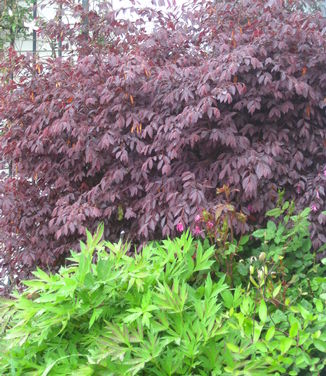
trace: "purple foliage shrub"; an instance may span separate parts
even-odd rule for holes
[[[76,245],[88,227],[92,232],[100,221],[105,223],[106,238],[116,239],[123,228],[135,242],[175,235],[178,224],[195,228],[195,218],[201,208],[210,208],[218,204],[220,199],[215,190],[225,184],[232,188],[231,202],[250,219],[244,229],[263,222],[265,212],[275,205],[279,189],[284,189],[287,197],[295,199],[299,210],[309,205],[312,209],[312,235],[315,249],[324,242],[326,217],[321,213],[325,208],[326,162],[326,97],[326,21],[318,14],[308,15],[297,11],[289,12],[280,1],[267,2],[262,0],[213,2],[202,0],[183,10],[182,17],[149,9],[132,9],[139,18],[135,23],[117,18],[113,11],[89,14],[88,34],[82,33],[83,23],[70,26],[51,23],[41,32],[62,39],[64,48],[73,45],[76,57],[40,61],[18,55],[13,51],[2,58],[0,67],[4,73],[0,90],[0,116],[6,125],[1,136],[1,152],[4,158],[13,163],[13,176],[2,175],[0,186],[0,239],[4,246],[2,265],[23,275],[36,265],[52,267],[61,263],[68,250]],[[145,29],[145,19],[152,19],[153,31]],[[80,7],[74,7],[74,13],[83,16]]]

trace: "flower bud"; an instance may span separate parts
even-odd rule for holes
[[[259,256],[259,260],[260,262],[264,262],[266,258],[266,253],[265,252],[261,252]]]
[[[261,282],[262,278],[263,280],[264,274],[262,270],[258,270],[258,274],[257,272],[258,276],[258,278]]]
[[[208,229],[212,229],[214,226],[213,222],[212,221],[208,221],[207,223],[207,227]]]
[[[257,260],[258,259],[254,256],[253,256],[251,257],[250,258],[250,263],[251,263]]]
[[[184,227],[182,223],[178,223],[176,227],[177,231],[179,232],[183,232],[184,231]]]

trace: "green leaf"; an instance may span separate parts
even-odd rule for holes
[[[196,265],[194,269],[195,272],[206,270],[210,269],[212,265],[216,261],[212,260],[209,260],[212,258],[216,251],[214,246],[211,247],[204,251],[202,245],[199,241],[198,243],[196,255]]]
[[[257,238],[264,238],[265,236],[265,234],[266,230],[264,229],[260,229],[255,231],[254,231],[252,235]]]
[[[323,305],[322,301],[318,299],[316,299],[315,303],[317,312],[322,313],[324,308]]]
[[[257,343],[256,341],[255,348],[257,349],[261,352],[263,353],[267,353],[268,351],[268,349],[266,345],[262,342],[258,341]]]
[[[270,327],[266,333],[265,338],[265,339],[268,343],[274,336],[275,332],[275,327],[273,326],[271,327]]]
[[[241,237],[239,243],[240,246],[242,246],[246,244],[249,240],[250,236],[249,238],[249,235],[245,235]]]
[[[255,322],[254,329],[253,338],[253,342],[256,343],[259,339],[261,334],[262,328],[263,330],[263,325],[259,325],[258,322]]]
[[[247,276],[249,271],[249,266],[248,264],[240,263],[241,262],[237,263],[237,269],[240,275],[243,276]]]
[[[46,368],[41,375],[42,376],[47,376],[56,364],[62,361],[62,360],[75,356],[79,357],[84,355],[80,354],[72,354],[74,355],[69,355],[61,357],[50,363]]]
[[[49,275],[39,268],[37,268],[37,270],[32,273],[35,276],[39,279],[46,282],[51,282],[51,280],[52,280],[50,275]]]
[[[285,201],[282,207],[282,211],[284,211],[289,208],[289,201]]]
[[[226,290],[222,292],[221,295],[223,299],[225,307],[229,309],[233,306],[233,297],[232,293],[228,290]]]
[[[276,230],[276,226],[274,222],[270,221],[267,222],[266,235],[266,240],[270,240],[274,238]]]
[[[264,300],[261,300],[259,308],[259,317],[262,322],[265,322],[267,318],[267,308],[266,304]]]
[[[297,356],[295,361],[297,366],[301,367],[299,368],[304,368],[301,366],[305,366],[310,364],[310,358],[306,353],[302,352],[300,356],[298,358]]]
[[[299,304],[298,307],[300,312],[302,316],[305,320],[309,318],[310,314],[310,312],[304,307],[302,306],[304,305]]]
[[[232,343],[228,343],[226,344],[229,349],[233,352],[238,353],[240,353],[240,348],[234,344]]]
[[[319,339],[314,339],[313,342],[314,346],[320,351],[322,352],[326,352],[326,342],[323,341]]]
[[[273,298],[276,298],[278,295],[282,287],[282,285],[280,284],[274,289],[273,294]]]
[[[100,317],[103,311],[103,309],[99,308],[101,309],[94,309],[91,317],[89,323],[89,329],[93,326],[94,322]]]
[[[205,286],[205,294],[206,298],[209,298],[211,294],[212,290],[212,280],[210,275],[209,273],[206,279]]]
[[[289,333],[289,336],[292,338],[296,337],[299,329],[299,325],[298,322],[294,322],[291,326]]]
[[[281,214],[281,209],[279,208],[275,208],[266,212],[266,216],[278,218]]]
[[[290,348],[293,343],[293,341],[292,339],[287,337],[283,337],[280,341],[280,347],[279,345],[282,354],[286,353]]]
[[[304,209],[300,214],[301,217],[307,217],[310,213],[311,209],[308,207]]]

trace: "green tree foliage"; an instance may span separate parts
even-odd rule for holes
[[[13,45],[17,37],[26,35],[26,28],[23,23],[32,19],[32,0],[26,0],[22,1],[16,0],[2,0],[0,6],[0,50],[3,49],[6,44],[10,44]]]

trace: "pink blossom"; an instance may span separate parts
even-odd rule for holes
[[[316,212],[318,209],[316,205],[316,204],[313,203],[311,206],[311,210],[314,212]]]
[[[184,231],[184,227],[182,223],[181,222],[177,224],[176,228],[178,232],[183,232]]]
[[[195,218],[195,222],[197,223],[200,222],[201,218],[201,217],[198,213]]]
[[[193,231],[193,234],[196,236],[200,235],[201,231],[200,227],[197,225],[196,225]]]
[[[326,167],[323,172],[323,173],[326,178]]]
[[[214,225],[212,221],[208,221],[207,223],[207,227],[208,229],[212,229]]]
[[[301,190],[301,188],[299,184],[296,189],[297,193],[300,194]]]

